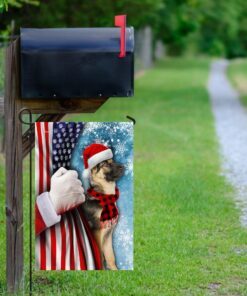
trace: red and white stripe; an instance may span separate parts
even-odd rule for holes
[[[52,169],[52,145],[53,123],[49,122],[37,122],[35,125],[35,153],[36,157],[35,170],[35,175],[37,198],[35,207],[36,215],[35,219],[36,233],[36,265],[37,269],[46,270],[87,270],[102,269],[100,253],[97,245],[92,235],[87,222],[84,217],[80,207],[67,212],[61,216],[56,214],[49,199],[50,182]]]

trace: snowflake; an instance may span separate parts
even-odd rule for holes
[[[86,135],[91,135],[92,133],[96,134],[97,129],[103,128],[104,127],[104,123],[100,122],[89,122],[85,124],[85,128],[83,132],[85,136]]]
[[[128,160],[126,164],[125,165],[125,175],[128,175],[133,176],[133,161],[132,160]]]
[[[132,138],[133,130],[133,124],[129,122],[123,122],[119,123],[119,131],[124,134],[128,137],[131,136]]]
[[[126,256],[125,258],[125,262],[120,262],[122,263],[121,268],[121,269],[126,270],[133,270],[133,252],[129,252]]]
[[[95,138],[95,143],[102,144],[102,139],[98,138]]]
[[[133,242],[133,235],[129,228],[125,229],[121,229],[118,233],[118,240],[119,240],[118,244],[119,244],[124,248],[126,249],[132,246]]]
[[[124,254],[124,258],[123,256],[121,262],[119,262],[120,268],[121,269],[132,269],[133,261],[133,235],[132,231],[129,227],[128,222],[128,220],[126,216],[122,216],[121,215],[120,220],[115,233],[116,240],[115,244],[117,248],[117,249],[121,249],[122,254]]]
[[[117,144],[115,146],[115,154],[117,154],[121,156],[125,156],[124,155],[126,151],[126,146],[124,142],[120,142],[119,138],[118,140],[119,140]]]

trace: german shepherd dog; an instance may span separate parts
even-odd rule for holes
[[[101,252],[102,264],[105,268],[105,269],[116,270],[118,269],[115,262],[115,257],[113,248],[112,239],[113,231],[117,223],[118,218],[105,221],[103,228],[100,219],[102,211],[102,207],[97,199],[87,194],[86,196],[86,200],[83,204],[83,211],[86,218],[92,230],[97,243]],[[91,169],[91,173],[90,182],[91,188],[97,192],[105,194],[115,194],[116,186],[116,182],[124,173],[124,165],[117,163],[112,159],[108,159],[110,160],[103,161]]]

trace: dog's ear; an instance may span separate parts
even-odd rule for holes
[[[98,165],[94,167],[91,169],[91,175],[95,175],[100,169],[98,166]]]
[[[101,167],[101,163],[100,163],[95,166],[97,167],[94,167],[96,171],[96,173],[100,171]]]

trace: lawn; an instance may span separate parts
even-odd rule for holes
[[[207,81],[210,61],[206,59],[167,59],[156,64],[154,68],[136,81],[134,98],[124,99],[110,99],[96,114],[67,116],[67,120],[86,121],[126,121],[125,115],[130,115],[136,119],[135,134],[135,162],[134,166],[135,176],[135,195],[134,199],[135,211],[135,230],[134,271],[110,272],[34,272],[34,295],[173,295],[247,295],[246,279],[247,241],[247,231],[240,226],[239,213],[234,204],[232,189],[220,174],[220,162],[218,152],[218,147],[209,100],[205,87]],[[0,255],[2,267],[0,274],[0,291],[5,291],[4,248],[4,202],[1,198],[1,244]],[[28,222],[26,209],[25,217],[26,245],[27,249],[27,233]],[[2,186],[4,184],[3,167],[0,172]],[[25,193],[25,208],[28,209],[27,191]],[[27,174],[25,174],[24,182],[27,189]],[[1,187],[1,196],[4,196],[3,186]],[[28,272],[27,264],[24,272]]]
[[[237,59],[231,63],[228,69],[228,73],[230,78],[233,83],[233,84],[239,92],[243,103],[246,107],[247,105],[247,59]]]

